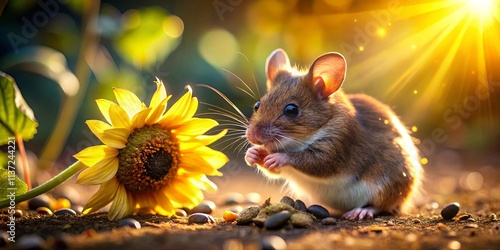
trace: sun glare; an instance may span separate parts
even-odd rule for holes
[[[478,15],[482,18],[489,17],[494,9],[494,0],[468,0],[467,4],[470,9],[474,14]]]

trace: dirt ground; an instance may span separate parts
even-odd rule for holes
[[[7,244],[6,249],[18,249],[21,238],[34,234],[42,236],[44,240],[39,249],[207,249],[239,250],[244,249],[273,249],[265,244],[272,241],[270,236],[278,236],[285,241],[287,249],[500,249],[500,221],[494,217],[500,218],[500,170],[497,159],[467,163],[461,155],[459,167],[454,159],[456,151],[439,155],[426,166],[427,180],[425,186],[426,192],[417,209],[407,216],[379,216],[374,219],[359,221],[350,221],[337,218],[333,225],[324,225],[318,219],[310,228],[298,229],[287,226],[278,230],[268,230],[252,225],[237,225],[223,221],[222,214],[230,206],[223,206],[224,195],[230,192],[259,192],[263,199],[271,196],[271,202],[278,202],[283,194],[280,189],[280,183],[269,183],[263,178],[244,168],[239,170],[235,168],[225,173],[225,178],[218,181],[220,192],[206,196],[218,205],[212,214],[217,222],[203,225],[188,224],[186,218],[179,217],[175,219],[153,215],[133,216],[143,227],[136,229],[119,227],[117,222],[108,221],[105,213],[72,216],[68,215],[61,216],[41,215],[34,212],[25,212],[23,216],[16,220],[16,244]],[[457,202],[461,204],[459,214],[452,220],[444,220],[440,214],[442,208],[452,202]],[[0,215],[1,230],[8,220],[7,215]],[[250,204],[239,204],[244,208]]]

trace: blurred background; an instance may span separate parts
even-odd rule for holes
[[[486,196],[500,199],[500,189],[492,190],[487,188],[500,180],[500,3],[495,0],[450,0],[434,1],[412,0],[301,0],[283,1],[265,0],[155,1],[151,0],[131,1],[38,0],[15,1],[2,1],[0,21],[0,69],[14,77],[28,105],[32,108],[39,123],[37,136],[26,144],[34,165],[41,169],[37,175],[39,183],[74,162],[72,155],[88,146],[100,144],[84,124],[87,119],[102,119],[94,100],[100,98],[113,99],[112,86],[133,90],[143,100],[148,101],[155,89],[154,81],[157,77],[165,82],[168,92],[178,98],[183,94],[185,85],[190,84],[201,101],[231,110],[230,106],[211,90],[195,86],[202,83],[224,92],[248,118],[256,99],[265,92],[264,66],[266,57],[276,48],[285,48],[293,64],[306,69],[320,54],[332,51],[340,52],[347,58],[348,68],[344,89],[348,93],[360,92],[371,95],[391,106],[412,131],[421,151],[428,179],[437,181],[431,188],[444,195],[459,191],[482,193]],[[212,179],[223,189],[251,191],[247,183],[237,181],[243,177],[254,182],[252,188],[278,193],[280,183],[269,183],[242,162],[245,149],[229,142],[214,146],[230,156],[231,161],[223,170],[226,176]],[[254,97],[243,92],[246,84],[256,93]],[[202,105],[199,113],[208,112],[209,105]]]

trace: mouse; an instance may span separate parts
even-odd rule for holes
[[[332,52],[321,55],[308,68],[301,70],[291,66],[288,56],[283,49],[275,49],[266,60],[266,92],[254,106],[254,111],[245,132],[245,137],[251,145],[246,151],[244,158],[248,166],[254,166],[270,179],[283,179],[286,187],[295,197],[327,207],[332,215],[338,214],[348,220],[359,220],[371,218],[382,212],[387,212],[395,215],[408,212],[420,190],[423,176],[423,171],[418,150],[408,129],[389,106],[366,94],[345,94],[341,87],[346,77],[347,67],[346,59],[341,53]]]

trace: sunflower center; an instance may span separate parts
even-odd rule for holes
[[[119,153],[119,166],[117,174],[118,181],[130,192],[149,192],[158,190],[172,182],[177,172],[181,157],[180,158],[179,144],[174,136],[169,131],[161,129],[157,124],[136,129],[130,134],[125,148],[121,149]]]

